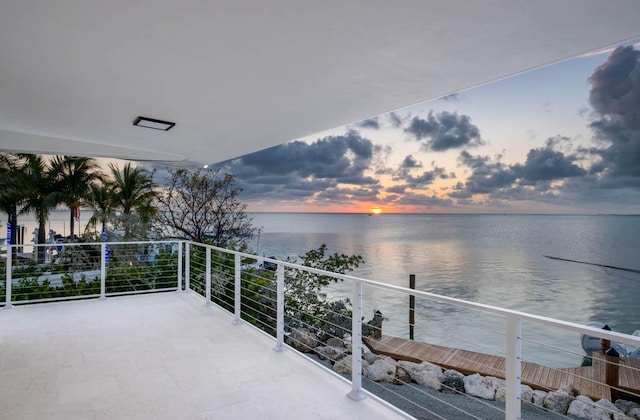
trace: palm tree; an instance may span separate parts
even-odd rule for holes
[[[37,244],[44,244],[46,241],[46,236],[45,227],[51,210],[60,202],[62,195],[57,189],[56,180],[50,168],[40,155],[25,155],[26,159],[26,163],[22,168],[22,179],[24,183],[20,186],[24,188],[25,198],[25,204],[20,213],[34,212],[39,225]],[[37,261],[44,260],[45,247],[37,247]]]
[[[109,166],[114,180],[111,181],[113,204],[122,211],[125,231],[125,238],[128,239],[132,235],[133,220],[132,216],[134,211],[139,214],[148,212],[145,208],[152,201],[156,194],[154,190],[156,186],[152,179],[153,174],[141,167],[132,167],[131,163],[127,163],[121,171],[117,165],[111,164]]]
[[[61,201],[66,204],[70,211],[70,239],[74,238],[75,227],[74,223],[77,218],[79,221],[79,211],[83,201],[89,194],[89,188],[92,182],[101,180],[102,177],[99,171],[99,166],[94,158],[71,156],[55,156],[50,163],[52,175],[56,178],[59,190],[62,194]]]
[[[89,195],[87,199],[87,203],[93,211],[93,215],[89,220],[87,224],[86,229],[90,227],[95,227],[99,223],[101,223],[101,232],[106,232],[106,223],[109,217],[114,211],[114,205],[111,190],[107,185],[92,183],[90,187]]]
[[[22,183],[20,179],[22,175],[21,168],[24,163],[24,159],[18,155],[6,153],[0,154],[0,209],[6,213],[8,217],[8,222],[11,227],[9,234],[10,244],[15,244],[17,236],[17,225],[18,209],[25,197],[24,189],[20,187]]]

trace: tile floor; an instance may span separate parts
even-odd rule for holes
[[[405,418],[372,397],[357,402],[345,397],[351,386],[291,351],[273,352],[274,340],[246,325],[233,326],[231,316],[212,306],[205,307],[199,297],[189,293],[173,292],[92,300],[41,304],[0,309],[0,418],[5,419],[287,419],[390,419]]]

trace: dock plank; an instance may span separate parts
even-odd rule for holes
[[[504,357],[432,344],[390,336],[383,336],[377,339],[370,337],[364,337],[365,344],[375,353],[389,356],[397,360],[406,360],[418,363],[425,361],[436,364],[446,369],[454,369],[466,375],[478,373],[484,376],[493,376],[505,379],[505,361]],[[573,385],[581,394],[586,395],[595,400],[605,398],[611,400],[611,388],[605,384],[606,365],[601,356],[594,356],[593,365],[588,367],[562,368],[555,368],[530,362],[521,362],[521,382],[535,389],[550,391],[558,389],[568,385]],[[640,390],[640,360],[627,360],[621,363],[619,379],[620,388],[638,394]]]

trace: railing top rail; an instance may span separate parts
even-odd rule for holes
[[[404,294],[418,296],[441,302],[508,317],[514,317],[523,321],[528,321],[553,327],[558,327],[582,334],[629,344],[640,346],[640,337],[634,336],[628,334],[600,329],[575,323],[523,312],[465,300],[389,284],[349,275],[331,272],[285,261],[218,247],[191,241],[186,241],[192,244],[207,247],[219,251],[257,260],[281,265],[288,268],[302,270],[316,274],[359,283],[369,286],[393,291]]]

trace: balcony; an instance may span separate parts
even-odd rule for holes
[[[640,346],[640,338],[552,319],[469,302],[194,243],[177,241],[81,244],[65,244],[63,248],[46,248],[47,264],[9,258],[0,274],[3,301],[0,364],[3,380],[0,384],[0,409],[6,418],[405,418],[409,413],[418,418],[563,418],[561,414],[524,396],[523,383],[542,393],[570,385],[595,401],[602,396],[638,399],[637,390],[628,387],[622,379],[638,380],[638,368],[627,359],[593,355],[593,367],[573,365],[573,361],[582,357],[574,347],[582,334],[628,346]],[[488,399],[440,383],[439,388],[398,376],[391,383],[370,380],[371,375],[337,375],[330,366],[343,362],[336,355],[323,362],[309,353],[307,358],[288,345],[296,345],[292,330],[313,323],[318,311],[294,306],[301,278],[307,281],[315,276],[342,280],[323,288],[318,301],[324,304],[349,298],[351,311],[338,311],[335,305],[322,321],[334,340],[350,336],[354,351],[348,357],[352,366],[369,365],[360,356],[363,339],[375,352],[415,361],[427,360],[472,377],[476,372],[503,381],[492,391],[503,398]],[[372,309],[397,298],[408,301],[413,296],[413,310],[403,305],[384,313],[383,327],[366,325]],[[485,330],[482,341],[469,343],[457,328],[463,326]],[[562,355],[570,366],[556,366],[542,355]],[[538,365],[549,382],[530,377]],[[609,370],[617,370],[616,383],[610,383]],[[445,352],[443,360],[431,360],[439,352]],[[458,327],[446,327],[441,317]]]

